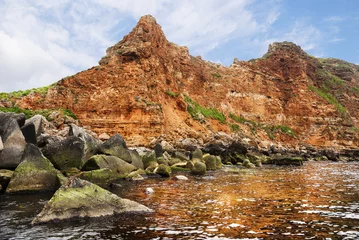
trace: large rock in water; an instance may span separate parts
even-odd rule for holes
[[[3,149],[0,153],[0,168],[5,168],[14,169],[18,166],[21,161],[22,155],[26,145],[25,139],[19,127],[18,121],[24,121],[21,117],[17,122],[17,118],[13,118],[12,116],[18,116],[10,113],[0,113],[0,136],[2,140],[3,144]]]
[[[277,165],[294,165],[299,166],[303,165],[303,159],[300,157],[285,156],[281,156],[273,159],[274,164]]]
[[[138,203],[127,199],[123,199],[114,194],[92,183],[76,178],[70,178],[68,183],[60,187],[57,191],[44,207],[40,213],[36,216],[32,222],[32,224],[42,223],[51,221],[82,217],[97,217],[123,213],[128,212],[152,212],[152,210]]]
[[[115,156],[124,160],[129,163],[133,162],[132,161],[131,155],[126,145],[126,143],[120,134],[116,134],[108,140],[103,144],[100,147],[99,151],[104,154]]]
[[[108,169],[109,169],[115,174],[119,177],[124,177],[126,176],[133,171],[137,170],[138,169],[134,166],[119,158],[114,156],[100,155],[96,155],[92,157],[91,157],[82,168],[83,170],[88,171],[107,168]]]
[[[68,138],[58,142],[54,142],[50,144],[46,145],[46,147],[42,150],[44,154],[54,165],[56,167],[61,170],[65,170],[71,168],[80,168],[84,165],[85,161],[85,145],[84,141],[80,138],[75,136],[72,136]]]
[[[12,177],[6,190],[7,193],[28,192],[51,191],[55,191],[60,185],[60,181],[58,177],[59,172],[56,170],[49,160],[44,157],[41,152],[37,147],[32,144],[27,144],[22,161],[15,170]]]

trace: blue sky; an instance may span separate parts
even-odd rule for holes
[[[265,53],[270,43],[277,41],[293,41],[310,54],[319,57],[333,57],[359,64],[359,0],[226,0],[185,0],[179,1],[163,0],[40,0],[0,0],[0,92],[46,86],[64,77],[95,66],[105,53],[106,48],[121,40],[134,27],[141,15],[152,14],[162,26],[168,40],[188,47],[192,55],[201,55],[203,59],[230,65],[235,57],[242,60],[260,57]]]

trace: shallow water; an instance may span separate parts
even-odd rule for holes
[[[206,177],[196,177],[188,175],[189,181],[178,181],[171,179],[150,179],[140,182],[122,182],[122,188],[112,191],[119,195],[139,202],[155,210],[154,214],[138,215],[123,215],[109,218],[87,219],[35,226],[30,225],[32,219],[52,195],[0,195],[0,239],[234,239],[359,239],[359,163],[307,162],[301,167],[287,167],[265,166],[261,169],[235,169],[236,172],[225,172],[226,168],[220,171],[210,172]],[[153,188],[155,193],[148,195],[143,193],[147,187]]]

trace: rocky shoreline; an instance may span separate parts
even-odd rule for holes
[[[224,134],[218,134],[212,141],[199,145],[192,139],[187,139],[183,141],[180,149],[176,149],[169,143],[160,139],[153,141],[153,149],[139,147],[130,149],[119,133],[111,137],[105,134],[98,136],[90,130],[79,126],[78,122],[70,117],[54,112],[52,116],[52,123],[39,114],[27,120],[24,114],[6,113],[0,112],[0,191],[5,194],[34,194],[47,191],[55,193],[45,206],[39,215],[33,220],[33,224],[76,217],[96,217],[128,212],[151,212],[152,210],[138,203],[126,199],[122,199],[106,190],[119,179],[124,179],[132,181],[140,181],[149,176],[168,177],[174,176],[173,171],[187,171],[195,175],[205,175],[207,171],[215,171],[225,165],[235,165],[239,168],[259,168],[264,164],[289,165],[302,165],[303,161],[314,160],[349,161],[359,160],[359,150],[347,149],[342,150],[326,149],[318,149],[311,146],[302,146],[296,150],[273,145],[267,148],[261,148],[251,144],[245,139],[234,139]],[[184,176],[175,176],[177,180],[185,180]]]

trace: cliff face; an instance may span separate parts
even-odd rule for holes
[[[61,80],[45,94],[33,93],[16,101],[21,108],[37,109],[61,107],[71,109],[77,116],[83,125],[89,125],[94,132],[113,134],[119,132],[125,137],[129,145],[147,145],[152,141],[159,138],[173,142],[186,138],[196,138],[199,142],[208,141],[218,132],[222,131],[235,136],[250,136],[261,145],[267,145],[272,142],[295,145],[301,143],[306,143],[322,146],[335,146],[358,147],[359,107],[359,66],[335,59],[317,59],[306,54],[300,47],[288,42],[273,43],[266,54],[261,58],[246,62],[235,60],[229,68],[189,55],[187,47],[181,47],[169,42],[154,18],[150,16],[143,16],[135,28],[117,44],[107,49],[107,55],[100,60],[100,65]]]

